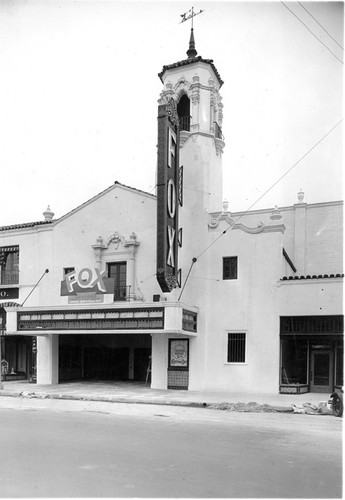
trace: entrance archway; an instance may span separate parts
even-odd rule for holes
[[[59,381],[87,380],[110,381],[134,381],[145,382],[150,365],[151,347],[151,334],[77,334],[73,335],[59,335]]]

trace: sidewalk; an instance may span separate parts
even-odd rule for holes
[[[101,382],[95,381],[62,383],[54,385],[39,385],[30,383],[26,381],[16,382],[3,382],[3,388],[0,392],[0,396],[5,396],[44,399],[44,398],[55,399],[125,403],[185,406],[208,406],[212,404],[229,403],[245,403],[254,402],[260,405],[266,404],[279,411],[292,411],[292,404],[299,407],[306,403],[317,405],[322,401],[328,401],[330,394],[308,393],[299,395],[248,393],[224,392],[207,392],[151,389],[140,382]]]

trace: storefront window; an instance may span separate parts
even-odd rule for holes
[[[344,382],[343,381],[343,344],[338,344],[336,347],[336,380],[335,385],[336,385],[342,386]]]
[[[298,341],[294,338],[282,339],[282,352],[281,375],[281,384],[308,384],[308,345],[306,341]]]

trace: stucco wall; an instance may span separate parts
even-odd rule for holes
[[[279,316],[318,315],[338,315],[343,313],[343,281],[340,277],[339,279],[331,279],[301,280],[296,281],[280,282],[277,285],[279,302],[278,303]]]
[[[312,204],[297,204],[293,206],[280,208],[281,222],[285,227],[283,239],[283,246],[297,269],[296,274],[332,274],[343,273],[343,201]],[[231,217],[236,220],[240,215],[242,224],[253,225],[261,221],[265,223],[270,221],[273,210],[255,210],[245,214],[239,213],[231,213]],[[293,275],[293,271],[288,269],[288,274]]]
[[[191,343],[191,365],[190,388],[197,390],[206,389],[230,391],[269,392],[278,390],[279,358],[279,318],[277,314],[277,294],[276,281],[280,278],[282,232],[270,232],[259,234],[250,234],[242,230],[233,230],[222,237],[212,246],[212,250],[204,254],[193,270],[190,281],[199,291],[199,300],[193,293],[193,298],[201,309],[198,318],[198,335]],[[247,336],[247,347],[246,362],[242,364],[227,364],[227,332],[245,332]],[[222,258],[226,256],[238,256],[238,280],[222,280]],[[195,292],[190,285],[190,289],[186,287],[185,300],[190,300],[190,291]],[[213,238],[224,230],[225,224],[219,227]]]

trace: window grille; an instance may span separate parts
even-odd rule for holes
[[[228,350],[227,363],[245,363],[246,339],[246,333],[228,333]]]
[[[192,312],[185,310],[183,310],[182,321],[182,329],[187,331],[196,332],[197,330],[197,313]]]
[[[238,266],[237,257],[224,257],[223,260],[223,278],[224,280],[229,279],[237,279],[238,275]]]
[[[0,285],[10,285],[19,283],[19,245],[13,245],[15,246],[0,247]]]

